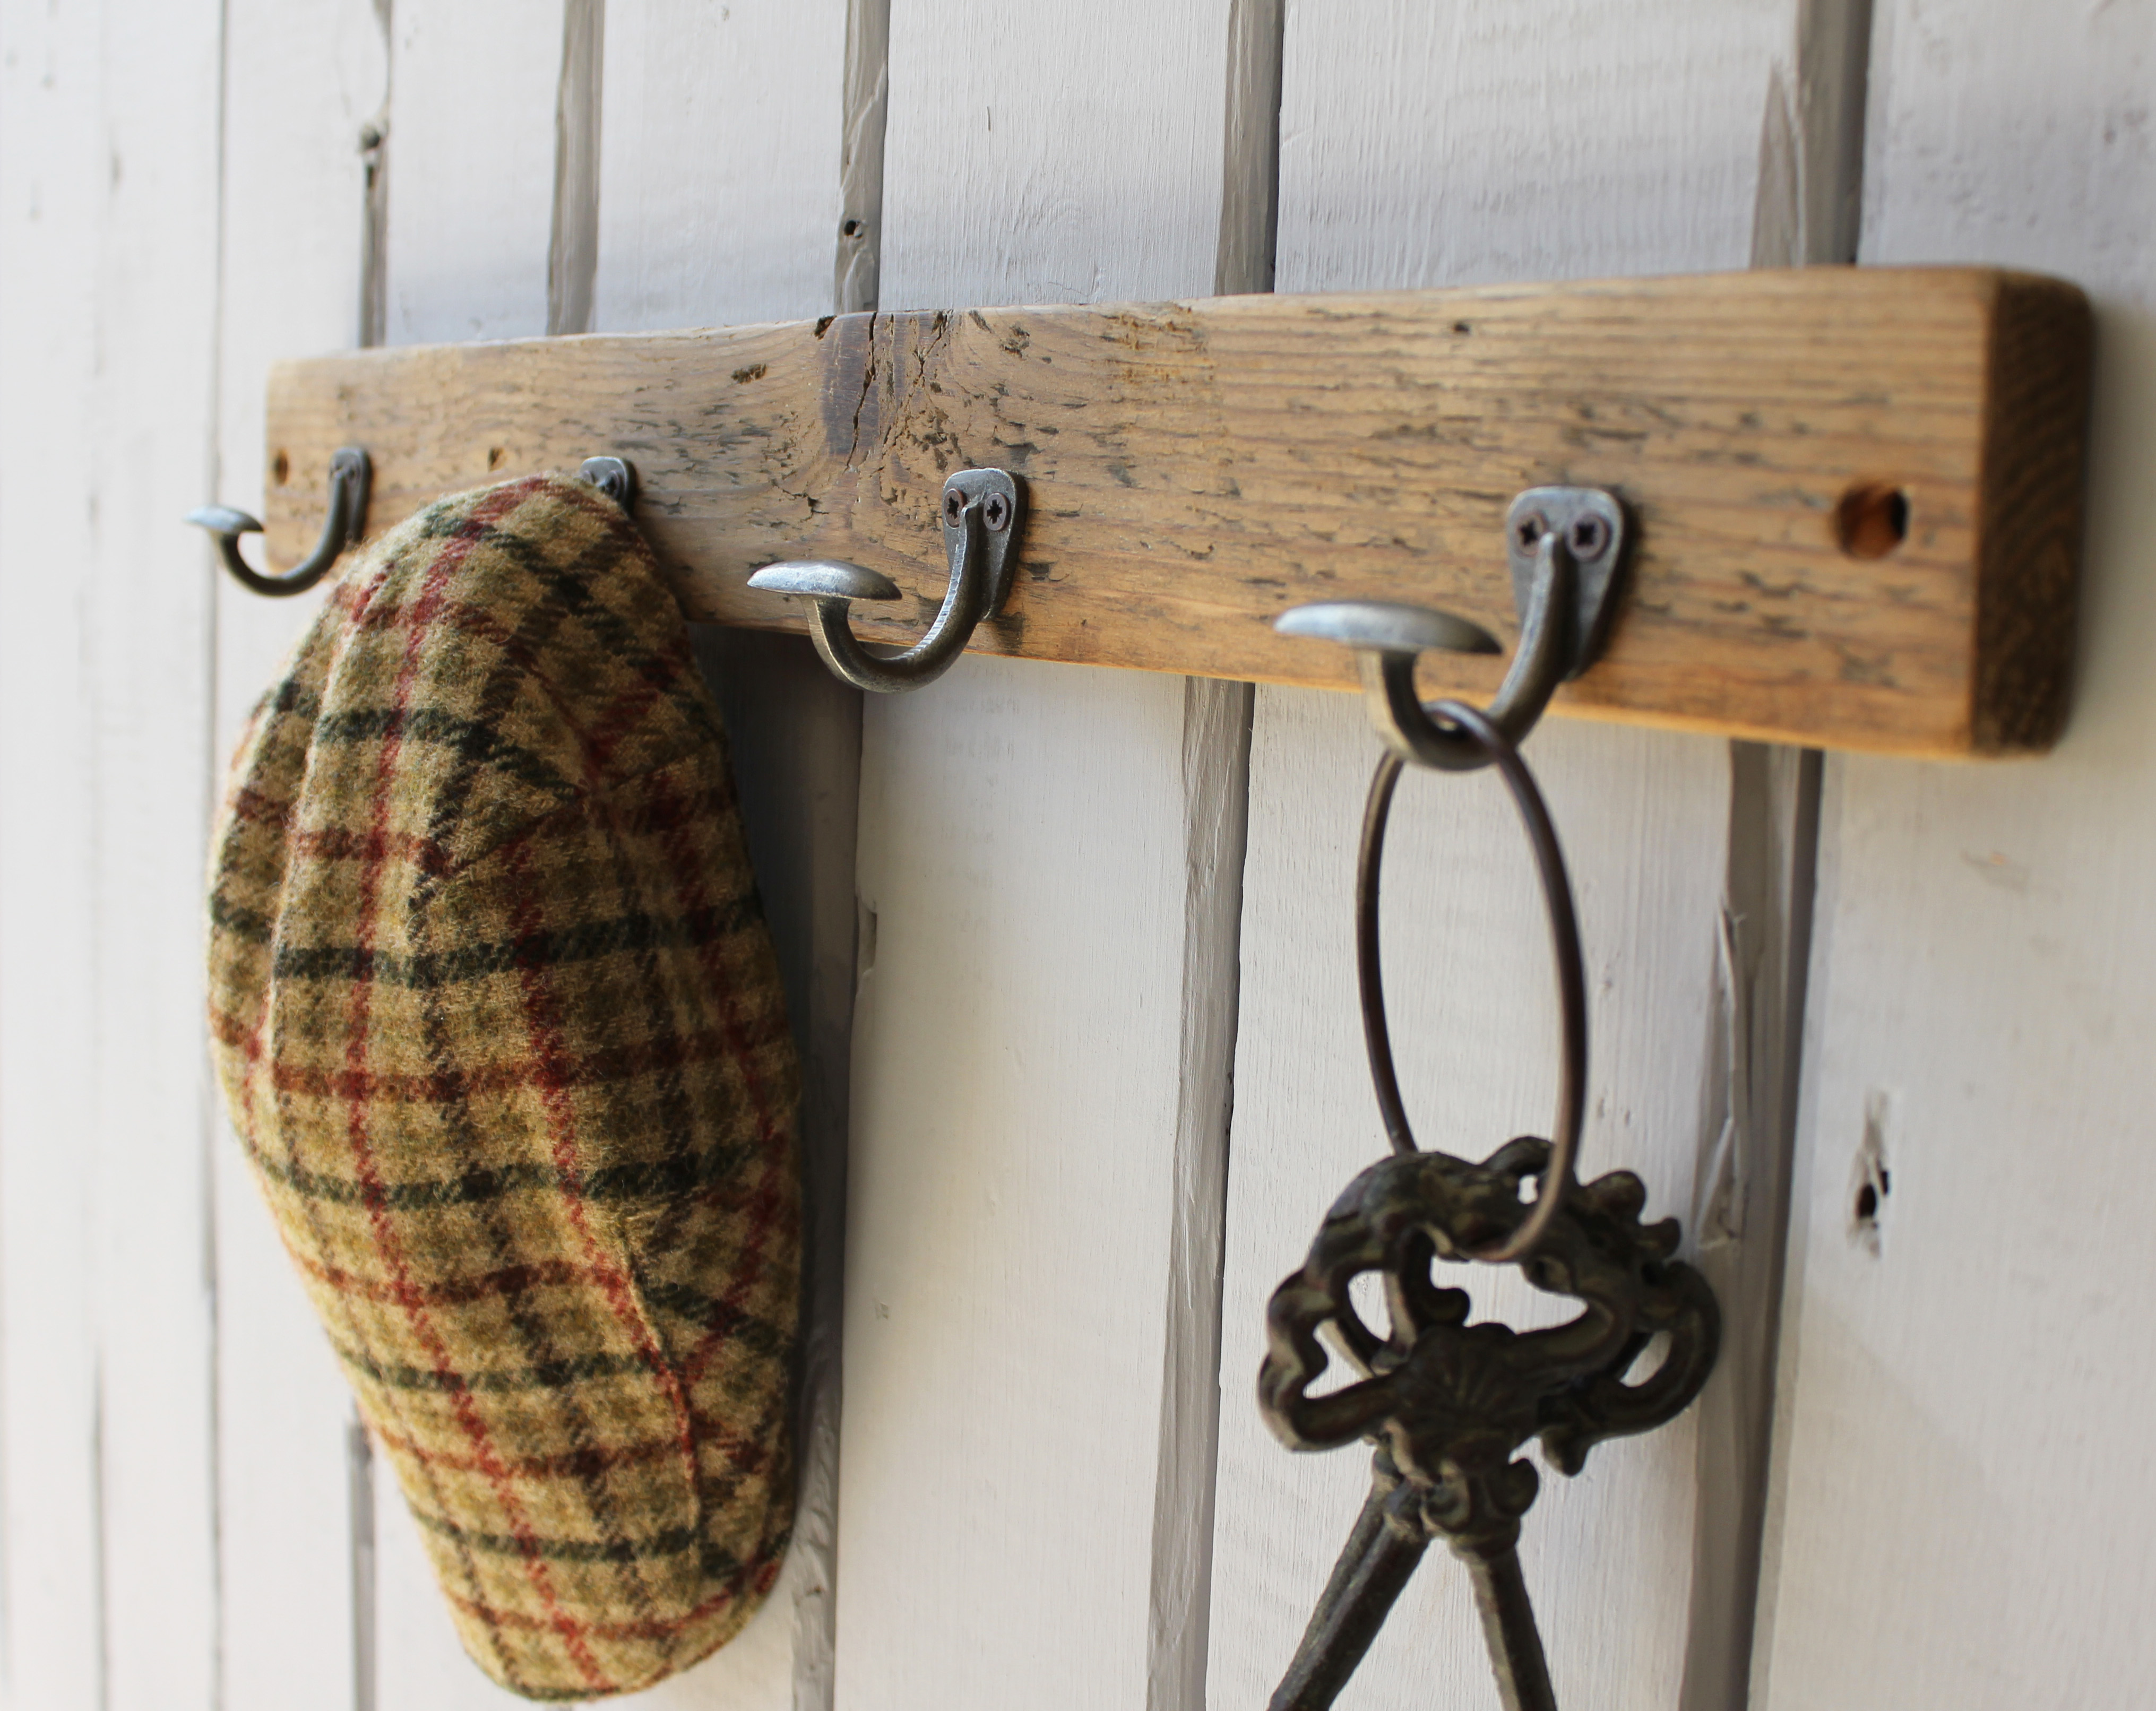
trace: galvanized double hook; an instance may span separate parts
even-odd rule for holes
[[[1623,509],[1613,494],[1599,489],[1543,486],[1520,493],[1509,507],[1506,530],[1513,591],[1522,629],[1512,663],[1484,715],[1510,745],[1523,742],[1561,682],[1577,676],[1594,661],[1606,635],[1628,539]],[[1335,641],[1357,650],[1367,704],[1381,737],[1396,754],[1424,766],[1452,771],[1477,769],[1495,758],[1486,745],[1425,710],[1414,689],[1414,663],[1423,651],[1499,653],[1500,643],[1484,627],[1455,614],[1388,602],[1342,602],[1300,606],[1281,615],[1274,626],[1282,634]]]
[[[853,600],[893,601],[901,597],[899,585],[879,571],[844,561],[786,561],[765,566],[748,578],[752,587],[806,599],[812,606],[811,638],[829,669],[844,681],[867,692],[891,693],[918,688],[942,675],[958,658],[981,620],[999,611],[1009,592],[1023,520],[1023,492],[1017,478],[999,469],[970,469],[954,472],[943,482],[940,512],[949,578],[944,598],[927,630],[915,644],[892,653],[872,653],[851,632],[848,612]]]
[[[257,571],[245,562],[238,548],[241,535],[263,532],[261,521],[246,511],[213,504],[188,512],[184,520],[208,530],[215,538],[224,567],[241,584],[259,595],[283,597],[305,592],[317,584],[348,546],[357,545],[364,536],[372,478],[372,462],[363,448],[348,445],[335,452],[330,465],[328,513],[317,545],[305,560],[281,576]]]
[[[1009,592],[1023,517],[1023,493],[1018,479],[1003,469],[984,469],[955,471],[943,483],[939,510],[950,579],[941,607],[926,633],[915,644],[892,653],[872,653],[851,633],[848,611],[854,599],[887,601],[901,598],[899,585],[879,571],[844,561],[789,561],[763,566],[748,578],[749,587],[806,600],[811,607],[810,637],[829,670],[861,690],[889,693],[917,688],[941,676],[957,659],[980,621],[999,609]],[[578,472],[628,509],[634,503],[638,484],[634,467],[619,458],[587,459]]]
[[[1522,633],[1517,651],[1496,697],[1485,710],[1455,699],[1422,704],[1414,683],[1417,656],[1429,649],[1496,653],[1500,644],[1483,627],[1454,614],[1386,602],[1334,602],[1293,608],[1276,622],[1281,633],[1336,641],[1357,649],[1368,710],[1388,750],[1372,777],[1363,820],[1356,895],[1359,997],[1373,1086],[1389,1144],[1399,1155],[1418,1150],[1399,1093],[1383,991],[1378,925],[1380,868],[1392,801],[1404,763],[1459,772],[1495,764],[1505,779],[1528,837],[1545,899],[1559,1001],[1561,1034],[1556,1115],[1532,1211],[1516,1229],[1471,1257],[1498,1263],[1519,1260],[1542,1242],[1572,1190],[1584,1113],[1588,1047],[1584,968],[1573,902],[1562,851],[1542,796],[1517,750],[1559,684],[1590,664],[1606,634],[1627,540],[1624,511],[1614,495],[1596,488],[1539,487],[1518,494],[1507,515],[1507,540]]]

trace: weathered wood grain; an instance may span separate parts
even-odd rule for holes
[[[742,586],[755,566],[784,556],[845,556],[897,576],[916,609],[859,627],[886,640],[915,630],[942,592],[932,515],[942,474],[968,462],[1009,466],[1032,483],[1022,576],[1006,612],[976,638],[985,652],[1296,684],[1344,686],[1353,669],[1336,648],[1271,633],[1279,611],[1314,597],[1386,597],[1456,609],[1506,636],[1516,629],[1499,530],[1511,494],[1542,481],[1608,484],[1626,497],[1640,525],[1632,592],[1602,663],[1558,699],[1573,713],[1837,746],[1940,754],[2043,746],[2063,714],[2088,356],[2085,305],[2068,285],[1981,270],[1800,270],[1419,293],[907,314],[644,337],[454,346],[319,359],[281,368],[273,385],[270,449],[272,545],[291,557],[317,528],[330,450],[357,441],[377,458],[374,526],[489,475],[615,451],[639,464],[651,534],[683,566],[684,597],[699,617],[792,628],[793,607]],[[1839,508],[1870,489],[1906,495],[1908,538],[1881,558],[1853,557],[1838,540]],[[1463,659],[1438,667],[1446,689],[1486,691],[1500,663]]]

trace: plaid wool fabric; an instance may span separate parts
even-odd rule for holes
[[[466,1649],[496,1682],[533,1699],[583,1698],[643,1687],[706,1655],[739,1629],[775,1580],[792,1517],[789,1393],[798,1277],[797,1072],[774,961],[740,833],[716,710],[692,663],[685,627],[647,546],[614,502],[581,481],[542,476],[444,499],[382,539],[345,577],[244,740],[213,856],[210,957],[213,1050],[239,1135],[314,1304],[422,1530]]]

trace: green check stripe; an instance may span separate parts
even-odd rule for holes
[[[712,1147],[704,1152],[597,1168],[579,1177],[577,1188],[587,1200],[610,1202],[673,1196],[694,1192],[733,1179],[757,1155],[747,1144]],[[515,1165],[468,1171],[454,1176],[388,1184],[380,1191],[380,1205],[390,1211],[428,1210],[492,1201],[517,1192],[562,1193],[569,1186],[561,1171],[543,1165]],[[322,1175],[270,1155],[249,1143],[249,1160],[262,1173],[280,1186],[308,1198],[341,1205],[369,1204],[368,1193],[357,1180]]]
[[[671,1528],[643,1539],[588,1540],[536,1536],[523,1538],[460,1527],[445,1518],[413,1509],[414,1518],[425,1528],[477,1552],[500,1556],[588,1563],[634,1563],[701,1550],[701,1542],[693,1527]]]
[[[640,1355],[593,1354],[539,1362],[528,1366],[449,1373],[401,1363],[377,1361],[332,1340],[332,1347],[346,1365],[380,1384],[403,1391],[454,1394],[462,1391],[495,1393],[557,1389],[584,1381],[650,1373],[649,1363]]]
[[[534,790],[566,802],[578,794],[578,784],[527,749],[507,740],[493,725],[458,715],[438,708],[419,707],[402,711],[384,708],[362,708],[323,715],[315,724],[312,738],[315,746],[379,741],[394,731],[403,743],[434,743],[475,762],[495,766]]]
[[[759,899],[753,889],[705,908],[662,919],[641,911],[556,930],[459,945],[453,950],[410,955],[348,946],[275,945],[272,974],[283,981],[367,980],[414,990],[425,990],[531,968],[560,966],[624,954],[698,948],[753,925],[762,916]],[[213,901],[212,924],[235,938],[258,945],[274,941],[274,929],[260,914],[228,905],[221,898]]]
[[[444,1518],[412,1509],[413,1515],[422,1527],[480,1553],[524,1559],[536,1557],[563,1561],[630,1563],[696,1551],[706,1580],[732,1580],[742,1574],[742,1559],[719,1543],[700,1536],[690,1528],[670,1529],[643,1539],[609,1541],[532,1538],[526,1541],[510,1535],[463,1528]],[[783,1555],[791,1529],[779,1532],[771,1549],[761,1554],[759,1560],[765,1563]]]

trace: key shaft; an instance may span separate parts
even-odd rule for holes
[[[1417,1520],[1399,1512],[1401,1480],[1381,1454],[1368,1496],[1288,1669],[1269,1703],[1268,1711],[1327,1711],[1360,1662],[1428,1547],[1429,1539]]]
[[[1470,1569],[1475,1600],[1505,1711],[1558,1711],[1543,1645],[1516,1547],[1491,1552],[1462,1549],[1457,1552]]]

